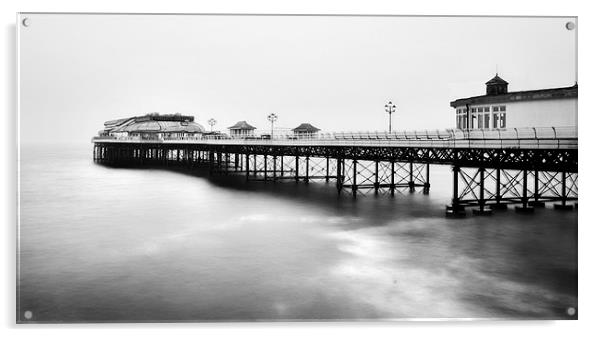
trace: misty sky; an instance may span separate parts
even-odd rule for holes
[[[30,14],[28,27],[19,26],[20,58],[20,103],[21,141],[25,143],[42,142],[88,143],[107,120],[154,112],[191,114],[206,128],[209,117],[219,121],[215,128],[222,130],[240,120],[246,120],[259,129],[269,129],[267,114],[279,114],[276,126],[293,128],[302,122],[309,122],[323,130],[384,130],[388,128],[388,116],[384,111],[384,104],[391,99],[399,108],[393,116],[393,128],[401,130],[450,128],[454,126],[454,114],[448,103],[457,98],[484,94],[486,81],[495,75],[496,65],[501,76],[510,83],[509,90],[514,91],[573,85],[576,80],[576,30],[568,31],[564,25],[572,18],[490,18],[223,16],[38,15]]]

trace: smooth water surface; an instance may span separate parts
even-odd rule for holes
[[[247,182],[237,179],[155,169],[112,169],[92,162],[92,146],[83,147],[23,146],[21,151],[20,244],[18,314],[20,321],[29,310],[33,321],[110,321],[356,319],[448,317],[453,318],[571,318],[566,309],[577,306],[577,212],[560,212],[550,208],[537,210],[535,215],[520,215],[509,209],[489,217],[444,218],[444,206],[451,198],[451,172],[449,166],[432,167],[431,195],[401,191],[392,198],[387,194],[361,196],[354,200],[350,195],[337,196],[334,183],[315,182],[310,184]]]

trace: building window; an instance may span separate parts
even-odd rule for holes
[[[462,119],[462,113],[461,109],[457,109],[456,112],[456,127],[457,129],[461,129]]]
[[[506,128],[506,106],[502,105],[500,106],[494,106],[492,107],[493,113],[493,128]]]
[[[490,113],[491,109],[490,105],[485,107],[481,107],[471,108],[471,122],[470,129],[490,129],[491,114]]]
[[[467,113],[468,110],[464,108],[465,109],[457,109],[456,112],[456,127],[459,129],[466,129],[467,127],[468,122]]]
[[[506,128],[506,113],[504,112],[493,113],[493,128]]]

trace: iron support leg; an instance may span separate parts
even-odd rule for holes
[[[479,208],[481,212],[484,211],[485,203],[484,195],[485,183],[485,178],[484,176],[485,170],[482,166],[481,168],[479,168],[480,179],[479,188]]]
[[[393,195],[394,195],[395,191],[395,162],[393,161],[391,161],[391,169],[390,194]]]
[[[524,213],[532,213],[534,209],[531,205],[530,207],[528,201],[529,200],[528,191],[528,170],[523,170],[522,192],[521,202],[521,206],[516,206],[515,209],[517,212]]]
[[[264,155],[264,182],[268,181],[267,180],[267,176],[268,176],[267,170],[268,162],[267,155]]]
[[[540,196],[539,187],[539,171],[535,169],[534,174],[534,184],[533,201],[529,203],[531,206],[538,207],[545,207],[545,203],[539,200]]]
[[[426,163],[426,178],[425,176],[426,182],[424,183],[423,192],[425,194],[429,194],[430,192],[430,164],[428,163]]]
[[[562,197],[561,202],[562,206],[566,206],[566,201],[567,197],[566,192],[566,172],[563,171],[562,173],[562,177],[561,194],[562,194],[561,197]]]
[[[479,168],[479,207],[477,210],[473,210],[473,214],[480,215],[491,215],[492,213],[490,208],[486,208],[485,205],[485,168],[481,167],[482,168]]]
[[[452,204],[446,207],[446,216],[453,217],[460,217],[466,214],[463,206],[459,204],[458,189],[459,181],[458,177],[459,175],[460,167],[456,165],[452,166],[453,176],[453,189]]]
[[[353,162],[353,175],[352,192],[353,196],[356,196],[357,192],[357,160],[354,159]]]
[[[295,181],[298,182],[299,182],[299,156],[295,156]]]
[[[375,175],[374,182],[375,194],[378,194],[379,184],[379,161],[375,161]]]
[[[306,184],[307,183],[309,182],[309,156],[307,156],[306,159],[306,172],[304,180]]]
[[[341,164],[342,159],[338,158],[337,159],[337,164],[336,181],[336,185],[338,194],[340,194],[342,189],[342,162]]]
[[[491,207],[499,210],[503,209],[507,209],[507,204],[505,204],[501,203],[501,197],[502,199],[501,192],[501,169],[497,168],[496,171],[495,182],[496,186],[495,191],[495,204],[491,205],[493,206]]]
[[[245,172],[247,182],[249,179],[249,154],[247,153],[245,157]]]
[[[559,204],[554,204],[554,208],[560,210],[571,210],[573,209],[573,205],[566,204],[567,200],[566,177],[566,172],[563,171],[561,174],[561,203]]]
[[[273,178],[274,184],[276,181],[277,164],[277,156],[274,155],[273,158]]]
[[[413,162],[410,162],[409,165],[410,168],[409,173],[409,180],[408,185],[410,193],[415,191],[415,185],[413,167]]]

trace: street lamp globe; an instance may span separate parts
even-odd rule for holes
[[[213,131],[213,127],[217,122],[214,118],[210,118],[208,121],[208,124],[210,125],[210,129],[212,133]]]
[[[274,113],[270,113],[267,118],[271,123],[271,139],[273,139],[273,129],[274,123],[278,118],[278,116]]]
[[[389,133],[393,132],[392,131],[391,124],[391,114],[396,111],[396,106],[390,101],[386,104],[385,105],[385,110],[389,115]]]

